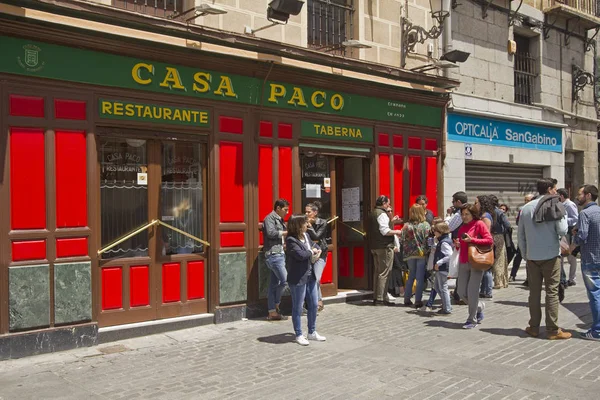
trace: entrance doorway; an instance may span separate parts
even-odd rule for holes
[[[208,309],[205,295],[206,269],[206,145],[192,141],[110,137],[98,137],[97,144],[100,201],[99,214],[101,247],[99,251],[100,295],[98,321],[103,326],[203,313]]]
[[[301,155],[302,183],[302,206],[317,200],[322,205],[319,217],[330,221],[327,239],[329,246],[329,253],[326,267],[321,282],[321,286],[324,296],[336,294],[337,290],[352,289],[369,289],[369,261],[366,234],[365,218],[370,208],[369,164],[367,158],[348,155],[339,155],[319,154],[305,150]]]

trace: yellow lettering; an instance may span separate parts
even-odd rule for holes
[[[134,116],[135,112],[133,104],[126,104],[125,107],[125,114],[130,117]]]
[[[208,92],[210,89],[210,82],[212,78],[210,74],[206,72],[197,72],[194,76],[193,91],[197,92],[202,93]]]
[[[208,124],[208,113],[206,112],[201,112],[200,115],[200,123],[204,124]]]
[[[137,111],[137,115],[138,117],[142,117],[143,111],[143,107],[145,106],[141,105],[136,105],[135,107]]]
[[[114,115],[123,115],[123,103],[114,102]]]
[[[321,91],[315,91],[311,96],[311,104],[316,108],[320,108],[324,106],[324,102],[322,100],[323,100],[327,97],[326,96],[325,92]],[[321,96],[321,101],[319,102],[318,103],[317,96]]]
[[[182,110],[182,120],[186,122],[191,122],[191,114],[190,110]]]
[[[323,125],[321,125],[321,133],[319,134],[323,135],[327,135],[326,127]]]
[[[315,134],[317,134],[318,136],[319,132],[319,128],[320,126],[319,124],[315,124],[313,125],[315,129]]]
[[[173,89],[178,89],[185,90],[185,87],[183,86],[177,69],[172,67],[166,67],[167,72],[166,72],[164,80],[160,84],[159,86],[168,88]]]
[[[149,106],[144,106],[144,109],[143,118],[152,118],[152,114],[151,110]]]
[[[156,119],[160,119],[162,118],[163,108],[164,107],[153,107],[153,118]]]
[[[232,85],[231,79],[227,76],[221,76],[221,80],[219,85],[217,89],[214,93],[216,95],[223,95],[227,97],[237,97],[237,96],[233,90]]]
[[[342,129],[342,136],[348,136],[348,128],[344,127]]]
[[[355,129],[353,128],[349,128],[349,131],[350,137],[356,137]]]
[[[148,77],[147,79],[142,78],[141,71],[143,69],[147,71],[150,75],[154,75],[154,68],[152,64],[141,63],[137,63],[132,69],[132,76],[133,80],[139,84],[143,85],[147,85],[152,82],[152,78]]]
[[[329,136],[333,136],[334,135],[333,128],[332,126],[327,126],[327,133]]]
[[[331,107],[336,111],[338,111],[342,109],[344,105],[344,101],[343,97],[339,94],[334,94],[331,99]]]
[[[292,96],[288,102],[288,104],[298,106],[302,106],[306,107],[307,105],[305,100],[304,95],[301,89],[297,87],[294,87],[294,92]]]
[[[181,111],[179,109],[175,109],[173,114],[173,118],[174,122],[176,120],[181,121],[182,119],[181,115]]]
[[[337,126],[334,128],[335,132],[335,136],[341,136],[341,128],[338,126]]]
[[[279,102],[277,100],[278,97],[284,97],[286,92],[286,90],[284,86],[279,84],[275,84],[271,83],[270,86],[271,87],[270,96],[268,100],[270,102],[275,103]]]
[[[171,113],[172,113],[171,109],[166,108],[164,111],[164,119],[166,120],[168,120],[166,119],[171,120]]]
[[[362,138],[363,136],[360,130],[361,129],[357,129],[356,136],[358,138]]]
[[[111,103],[107,101],[102,101],[102,114],[112,114],[112,110],[111,112],[112,107],[112,103]]]

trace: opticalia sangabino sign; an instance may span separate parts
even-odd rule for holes
[[[529,124],[486,118],[454,113],[448,113],[448,140],[452,141],[531,149],[556,152],[562,153],[562,129],[560,128]]]

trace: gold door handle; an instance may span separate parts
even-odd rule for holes
[[[199,238],[186,232],[181,230],[161,221],[157,221],[157,223],[176,232],[188,237],[207,246],[210,246],[210,243]]]
[[[150,222],[121,237],[105,247],[97,251],[99,256],[100,255],[111,249],[116,246],[133,237],[147,229],[158,224],[159,222],[158,220],[154,220]]]

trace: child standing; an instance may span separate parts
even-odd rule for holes
[[[435,236],[438,242],[435,250],[434,261],[434,269],[436,272],[434,288],[440,295],[442,303],[442,309],[438,311],[438,314],[443,315],[451,314],[452,310],[447,279],[448,281],[449,262],[453,251],[452,247],[453,245],[451,237],[451,233],[448,225],[444,222],[440,222],[434,225],[433,230]]]
[[[436,272],[433,267],[434,265],[435,251],[437,243],[433,228],[432,229],[428,238],[428,247],[429,255],[427,267],[427,273],[431,276],[428,280],[434,283],[433,284],[430,292],[430,296],[425,306],[422,310],[424,311],[433,312],[433,305],[437,294],[435,284],[435,278]],[[438,223],[445,221],[441,218],[435,217],[432,222],[432,227]]]

